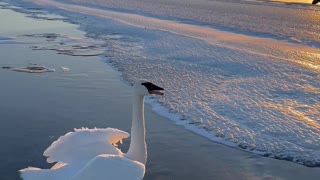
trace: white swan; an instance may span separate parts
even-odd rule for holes
[[[133,86],[133,112],[131,132],[131,141],[129,150],[126,154],[122,153],[116,146],[118,142],[122,143],[122,138],[126,138],[130,135],[123,131],[114,128],[98,129],[89,129],[87,128],[77,129],[62,136],[49,147],[45,150],[44,154],[47,158],[48,163],[57,162],[51,169],[43,169],[30,167],[20,170],[21,176],[24,180],[141,180],[144,176],[147,157],[147,150],[145,138],[144,103],[144,96],[150,94],[164,95],[161,91],[164,89],[144,80],[137,80]]]

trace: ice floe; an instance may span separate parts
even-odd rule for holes
[[[28,34],[22,35],[26,37],[37,38],[41,38],[52,43],[48,44],[43,44],[31,46],[32,50],[50,50],[55,51],[60,54],[62,54],[74,56],[98,56],[104,54],[104,53],[106,49],[103,41],[94,41],[93,39],[89,38],[82,38],[84,39],[64,35],[52,33],[47,33],[43,34]]]

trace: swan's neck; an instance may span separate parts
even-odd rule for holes
[[[147,150],[145,138],[145,130],[144,109],[144,96],[134,94],[133,99],[133,111],[131,133],[131,141],[129,149],[126,155],[127,158],[130,159],[146,164],[147,156]]]

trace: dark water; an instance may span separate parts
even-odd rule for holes
[[[67,65],[72,68],[72,72],[66,74],[62,74],[58,72],[43,74],[31,74],[12,72],[8,70],[1,69],[0,74],[1,89],[0,94],[1,103],[0,108],[0,115],[2,123],[0,141],[2,144],[0,161],[1,171],[1,179],[6,180],[16,179],[15,171],[24,167],[31,166],[49,168],[50,166],[46,164],[42,153],[55,139],[76,127],[104,127],[113,126],[128,130],[130,122],[129,114],[130,110],[130,103],[123,103],[128,101],[130,87],[109,79],[115,78],[114,74],[106,72],[106,65],[96,59],[84,59],[78,58],[78,61],[72,61],[75,58],[71,58],[60,56],[56,56],[52,53],[35,52],[36,55],[27,52],[22,48],[13,48],[9,46],[7,47],[1,47],[1,51],[19,51],[20,56],[10,57],[12,58],[23,59],[26,55],[32,59],[38,59],[32,62],[51,61],[55,61],[54,63]],[[89,63],[83,61],[91,61],[89,67],[81,63]],[[9,57],[5,60],[14,60]],[[121,114],[121,119],[116,115]],[[25,64],[22,62],[15,64]]]

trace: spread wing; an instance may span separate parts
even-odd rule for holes
[[[101,154],[105,154],[122,155],[123,153],[115,146],[118,142],[122,143],[122,139],[130,137],[128,133],[117,129],[111,128],[96,128],[92,129],[84,128],[76,129],[72,132],[67,133],[51,144],[51,146],[46,149],[44,153],[44,156],[48,157],[46,162],[50,163],[57,162],[65,164],[69,164],[74,162],[88,160],[93,158]]]

